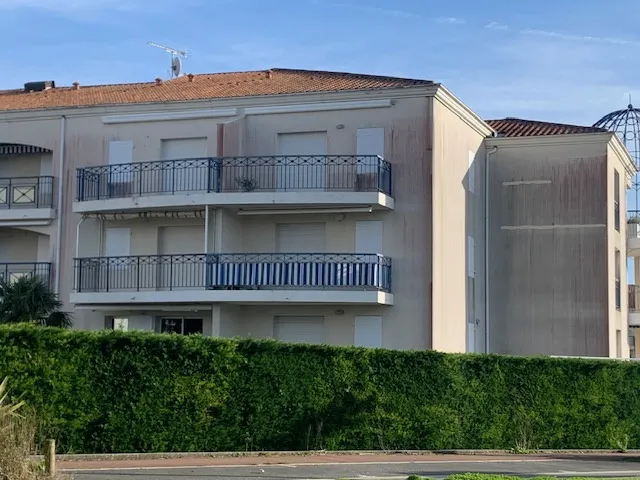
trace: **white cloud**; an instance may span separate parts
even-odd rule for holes
[[[69,11],[92,10],[106,9],[117,10],[129,10],[137,2],[124,0],[74,0],[70,1],[50,0],[0,0],[0,9],[7,10],[12,10],[22,8],[42,9],[52,11]]]
[[[455,24],[464,24],[466,23],[464,19],[459,18],[455,17],[440,17],[435,20],[440,23]]]
[[[388,9],[363,5],[352,4],[348,3],[323,3],[318,0],[314,0],[311,2],[315,5],[337,8],[341,8],[358,10],[364,12],[389,16],[399,18],[421,18],[420,15],[408,11],[393,9]]]
[[[533,35],[550,37],[563,40],[584,42],[601,43],[619,45],[638,45],[640,42],[631,40],[612,37],[598,37],[582,35],[568,34],[559,32],[528,28],[520,31],[521,33],[527,35]]]
[[[500,30],[507,30],[509,29],[508,25],[502,24],[498,22],[494,21],[484,26],[486,27],[483,27],[487,29]]]

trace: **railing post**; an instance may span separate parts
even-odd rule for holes
[[[75,259],[76,277],[76,291],[81,294],[82,288],[82,263],[83,263],[82,259]]]
[[[110,271],[110,260],[111,260],[108,256],[106,259],[106,263],[105,282],[105,292],[109,292]]]
[[[136,288],[139,293],[140,289],[140,256],[139,256],[136,258],[137,262],[137,269]]]
[[[77,197],[78,201],[83,201],[84,199],[84,171],[80,168],[76,170],[77,193]]]
[[[173,289],[173,255],[169,255],[170,270],[169,277],[169,290],[172,291]]]

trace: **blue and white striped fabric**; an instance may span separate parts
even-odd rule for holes
[[[366,287],[384,290],[389,289],[389,267],[374,263],[354,263],[332,262],[328,263],[312,262],[266,262],[244,263],[217,263],[215,261],[209,264],[209,288],[224,287],[270,286],[277,287]]]

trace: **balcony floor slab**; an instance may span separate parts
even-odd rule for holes
[[[26,226],[36,224],[40,225],[49,224],[55,219],[55,210],[52,208],[26,208],[22,209],[18,208],[13,208],[9,209],[0,209],[0,226],[14,226],[13,224],[25,225]],[[11,225],[6,225],[7,223],[11,223]]]
[[[145,304],[174,304],[207,303],[256,304],[310,304],[393,305],[393,294],[377,291],[313,290],[268,290],[207,290],[141,291],[91,292],[71,293],[69,302],[76,305]]]
[[[394,199],[388,195],[378,192],[336,192],[314,191],[297,191],[295,192],[241,192],[219,193],[196,193],[169,195],[154,195],[73,202],[73,212],[79,213],[137,211],[144,211],[189,208],[203,206],[241,208],[291,208],[350,207],[370,207],[376,210],[394,210]]]

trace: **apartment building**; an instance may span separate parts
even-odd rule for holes
[[[625,244],[624,225],[617,221],[632,163],[617,136],[605,131],[509,119],[487,123],[440,84],[431,81],[328,72],[274,69],[265,71],[186,76],[142,84],[58,87],[51,82],[31,83],[23,89],[0,92],[0,171],[10,202],[0,210],[0,260],[7,274],[49,272],[52,287],[73,313],[77,329],[121,328],[230,337],[275,338],[286,341],[464,352],[608,356],[628,356],[626,342],[619,344],[619,332],[626,332],[626,300],[618,300],[627,283],[623,264],[615,264]],[[21,182],[34,189],[29,201],[18,202]],[[21,273],[16,264],[28,264],[33,269]]]

